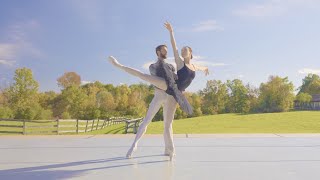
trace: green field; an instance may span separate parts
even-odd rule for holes
[[[192,118],[174,120],[173,125],[173,130],[175,134],[200,134],[223,133],[320,133],[320,111],[294,111],[296,112],[275,113],[253,114],[244,115],[240,114],[225,114],[204,116]],[[112,125],[103,129],[85,133],[78,133],[81,134],[123,134],[125,129],[125,122],[120,124]],[[147,134],[163,134],[163,121],[159,121],[150,123],[147,130]],[[3,126],[1,130],[6,130]]]
[[[188,134],[192,133],[197,134],[224,133],[320,133],[320,111],[294,111],[296,112],[275,113],[253,114],[244,115],[240,114],[225,114],[204,116],[184,119],[174,120],[173,125],[173,132],[176,134]],[[91,132],[88,134],[120,134],[124,133],[124,124],[120,124],[111,126],[101,130]],[[163,134],[163,121],[149,123],[149,124],[146,134]]]

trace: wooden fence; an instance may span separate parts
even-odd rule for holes
[[[36,120],[14,119],[0,119],[0,122],[6,122],[6,124],[0,124],[0,128],[2,127],[6,130],[0,130],[0,133],[25,134],[23,135],[32,134],[56,134],[71,133],[88,132],[101,129],[115,124],[124,123],[128,124],[127,121],[131,119],[123,117],[111,117],[113,118],[103,119],[84,120],[74,119],[67,119],[45,120]]]

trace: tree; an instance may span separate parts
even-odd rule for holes
[[[9,87],[10,103],[16,105],[20,103],[26,103],[27,100],[34,100],[34,98],[37,98],[37,93],[39,86],[38,82],[33,79],[33,75],[31,69],[25,68],[20,68],[22,69],[18,69],[15,71],[14,80],[14,84]]]
[[[298,102],[300,106],[300,107],[305,104],[310,102],[312,100],[312,96],[310,94],[306,93],[302,93],[304,92],[300,93],[296,96],[296,101],[298,101]]]
[[[68,87],[73,85],[76,86],[80,86],[81,82],[81,77],[75,72],[66,72],[66,73],[57,79],[58,86],[63,88],[64,89]]]
[[[4,105],[3,106],[7,104],[8,102],[8,100],[5,93],[5,90],[0,90],[0,105]]]
[[[11,119],[9,118],[14,118],[14,112],[8,107],[0,105],[0,118],[6,118]]]
[[[114,98],[115,96],[115,101],[117,105],[117,106],[116,110],[120,112],[122,114],[120,115],[125,115],[128,107],[129,94],[132,93],[129,91],[131,91],[129,87],[126,85],[121,85],[115,88]]]
[[[176,110],[174,119],[179,119],[186,118],[187,117],[187,113],[186,113],[183,111],[182,110],[179,105],[178,105]],[[162,108],[161,107],[160,112],[162,116],[163,110],[162,109],[164,108]]]
[[[101,117],[105,118],[109,117],[114,114],[114,112],[117,106],[116,104],[113,96],[112,93],[111,93],[106,90],[103,90],[98,93],[96,99],[97,99],[97,103],[99,110],[100,108],[101,113]]]
[[[13,110],[15,114],[15,118],[22,119],[38,119],[42,117],[41,115],[43,110],[38,102],[39,100],[38,94],[37,94],[39,86],[38,82],[33,79],[33,75],[31,69],[25,68],[18,68],[20,69],[16,69],[14,77],[14,82],[9,88],[7,92],[8,96],[9,105],[12,110],[13,108]]]
[[[185,92],[184,94],[193,108],[193,114],[188,117],[195,117],[200,116],[202,115],[201,104],[201,99],[200,95],[196,94],[197,93]],[[188,116],[185,112],[184,115],[184,116]]]
[[[84,91],[79,87],[75,85],[72,85],[66,88],[67,89],[62,90],[61,97],[60,101],[61,105],[65,107],[64,111],[60,113],[66,112],[65,111],[69,113],[72,118],[78,118],[80,119],[84,117],[85,111],[85,105],[87,96]]]
[[[254,87],[249,84],[247,84],[246,87],[248,90],[248,98],[250,106],[250,112],[259,112],[259,100],[260,92],[259,88]]]
[[[59,95],[56,92],[52,91],[47,91],[49,92],[39,93],[39,102],[42,108],[43,107],[45,109],[53,109],[54,102],[56,98]]]
[[[144,101],[142,96],[143,92],[142,93],[141,89],[134,89],[136,90],[131,90],[131,93],[129,94],[128,107],[127,115],[138,116],[143,116],[146,112],[146,105]]]
[[[294,89],[292,82],[289,82],[288,77],[282,78],[278,76],[270,76],[268,82],[266,83],[261,83],[260,87],[260,91],[261,93],[259,98],[260,104],[260,110],[263,112],[280,112],[287,111],[291,108],[293,107],[294,93],[293,91]]]
[[[219,80],[209,80],[208,82],[207,80],[206,89],[205,87],[203,91],[200,91],[201,96],[203,96],[203,101],[201,109],[204,114],[211,114],[224,113],[226,110],[226,106],[228,99],[228,93],[226,84],[223,83]]]
[[[234,79],[233,81],[227,80],[227,86],[229,89],[230,94],[229,101],[229,108],[231,112],[238,113],[248,113],[250,109],[250,103],[248,93],[249,95],[248,89],[243,85],[242,81],[238,79]]]
[[[303,93],[307,93],[311,95],[318,94],[320,94],[320,77],[318,75],[314,74],[309,74],[301,81],[303,81],[302,85],[298,88],[299,90],[298,94]]]

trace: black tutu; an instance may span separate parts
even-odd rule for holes
[[[176,81],[178,78],[178,77],[174,72],[172,68],[166,63],[163,63],[161,60],[159,66],[157,69],[157,76],[162,77],[165,79],[168,88],[165,92],[170,95],[172,95],[179,105],[181,109],[189,115],[193,114],[193,109],[192,107],[186,98],[183,94],[181,90],[179,90],[177,85]]]

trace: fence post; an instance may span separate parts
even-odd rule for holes
[[[100,129],[104,128],[106,120],[104,119],[103,123]]]
[[[91,131],[93,131],[94,123],[95,119],[93,119],[92,128],[91,126]]]
[[[76,132],[78,135],[79,127],[79,121],[77,117],[76,126]]]
[[[26,133],[26,123],[24,118],[23,120],[23,135],[27,134]]]
[[[134,131],[133,131],[135,135],[137,132],[137,122],[138,122],[137,120],[134,124]]]
[[[99,123],[99,119],[98,117],[97,127],[96,125],[96,131],[98,129]]]
[[[57,120],[57,135],[59,135],[59,117]]]
[[[85,132],[87,132],[88,121],[87,119],[86,125]]]
[[[128,130],[130,122],[128,121],[126,121],[125,134],[129,133],[128,132]]]

